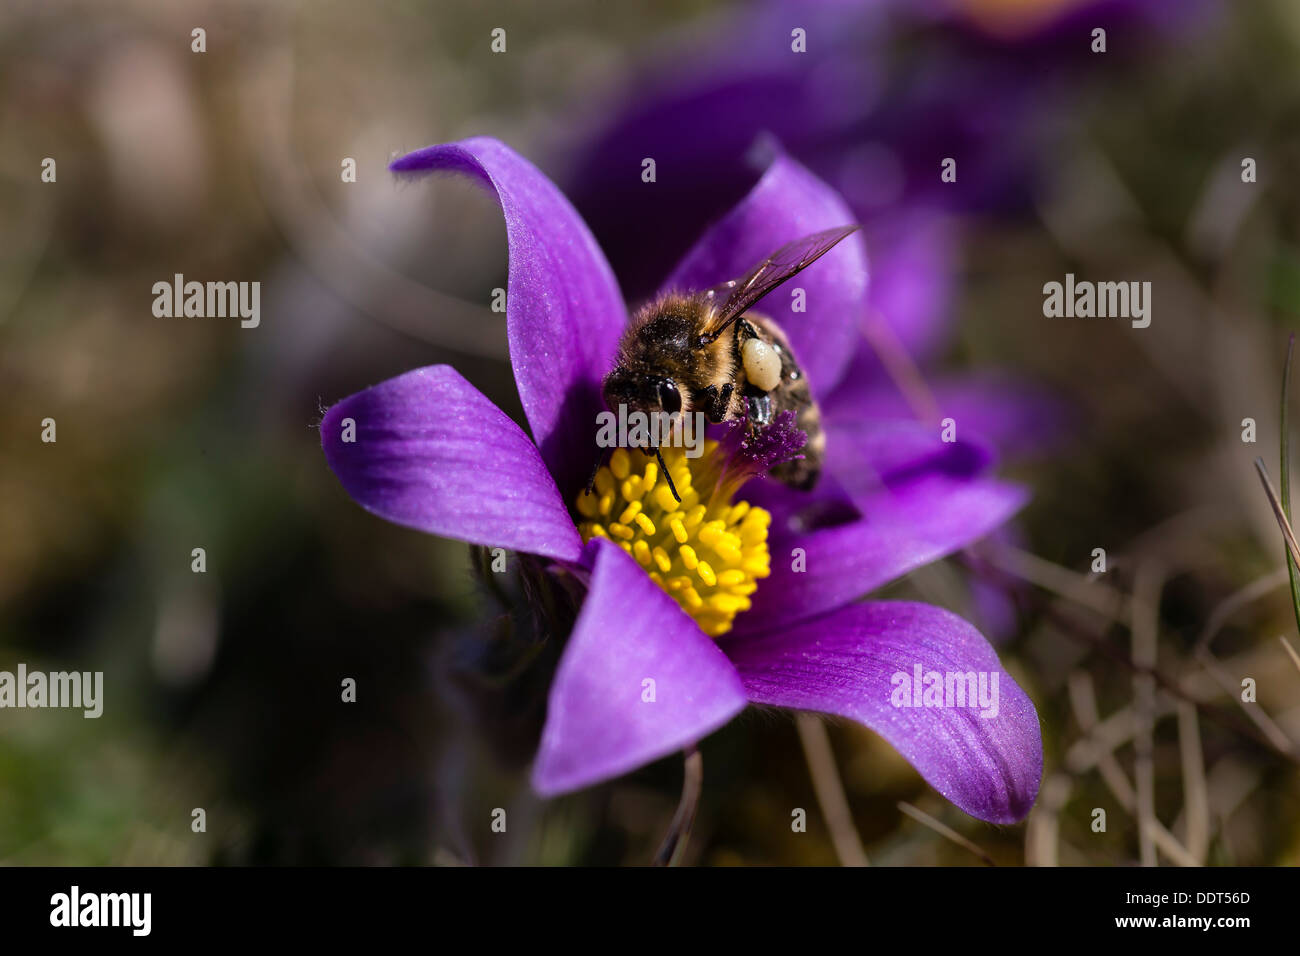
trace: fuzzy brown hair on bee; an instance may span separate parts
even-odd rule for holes
[[[793,411],[808,440],[800,458],[773,467],[770,476],[792,487],[811,490],[820,475],[825,442],[818,411],[805,376],[783,330],[770,318],[747,311],[772,290],[805,269],[859,227],[852,225],[820,232],[787,244],[737,279],[697,293],[663,295],[638,309],[622,339],[615,365],[603,382],[603,397],[609,409],[625,408],[645,414],[686,415],[700,410],[711,423],[742,419],[752,433],[768,425],[784,411]]]

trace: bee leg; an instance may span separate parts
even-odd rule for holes
[[[585,489],[585,494],[592,494],[594,491],[594,487],[596,476],[600,469],[606,462],[610,456],[610,449],[604,448],[598,455],[594,465]]]
[[[706,416],[711,423],[718,424],[725,420],[733,391],[733,383],[725,383],[720,391],[716,385],[711,384],[700,392],[700,402],[703,406]]]
[[[667,482],[667,484],[675,500],[680,503],[682,499],[676,488],[669,471],[663,459],[660,449],[656,445],[654,452],[660,468]]]
[[[710,422],[716,423],[718,421],[714,417],[714,411],[718,394],[717,386],[711,384],[698,393],[696,398],[697,404],[701,406]]]
[[[729,382],[724,384],[719,395],[716,409],[717,413],[717,421],[722,422],[727,416],[727,412],[730,405],[734,389],[733,384]]]

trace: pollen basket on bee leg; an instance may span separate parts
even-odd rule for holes
[[[745,341],[742,347],[742,359],[746,378],[751,385],[762,391],[768,392],[774,389],[780,384],[782,369],[782,361],[779,353],[771,345],[759,338],[750,338]]]

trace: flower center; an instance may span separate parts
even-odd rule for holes
[[[595,477],[595,494],[579,493],[576,509],[586,520],[578,524],[584,543],[597,535],[615,541],[713,638],[729,632],[736,615],[751,606],[750,596],[757,588],[757,580],[771,573],[767,539],[771,516],[766,510],[731,500],[739,482],[727,478],[725,457],[715,441],[707,440],[702,457],[691,461],[680,447],[662,447],[662,457],[682,501],[676,501],[654,458],[617,448]],[[638,473],[633,467],[643,461],[645,467]]]

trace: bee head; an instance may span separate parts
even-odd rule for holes
[[[620,405],[626,406],[629,412],[638,411],[647,414],[662,412],[675,415],[682,410],[683,400],[677,382],[670,377],[633,371],[621,365],[615,367],[604,380],[603,395],[607,408],[616,412]]]

